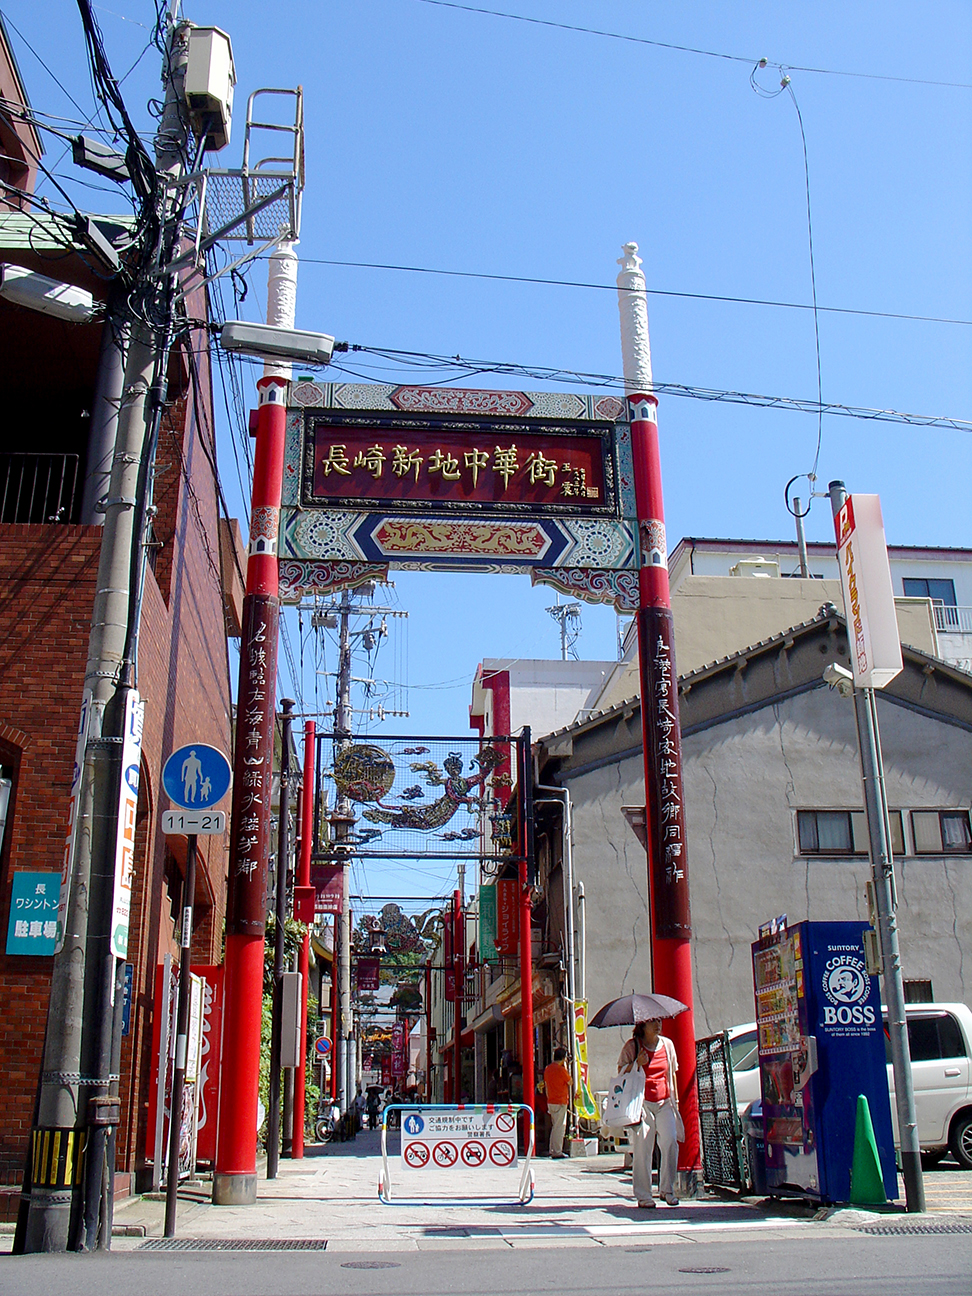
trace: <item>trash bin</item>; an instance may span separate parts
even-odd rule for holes
[[[742,1124],[750,1176],[754,1194],[760,1196],[765,1196],[767,1192],[767,1185],[765,1155],[765,1132],[761,1101],[757,1099],[746,1108],[742,1117]]]

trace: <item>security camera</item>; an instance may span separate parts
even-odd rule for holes
[[[852,672],[835,662],[830,662],[823,671],[823,678],[830,688],[836,688],[841,696],[848,697],[852,695],[854,686]]]

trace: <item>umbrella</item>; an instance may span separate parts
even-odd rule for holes
[[[671,1018],[687,1010],[687,1005],[676,999],[662,994],[632,994],[611,1001],[602,1007],[588,1023],[593,1028],[630,1024],[649,1020]]]

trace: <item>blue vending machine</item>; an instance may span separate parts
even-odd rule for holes
[[[849,1201],[858,1096],[863,1093],[868,1101],[887,1197],[897,1198],[897,1179],[878,978],[867,972],[863,939],[866,922],[806,922],[787,927],[784,918],[761,929],[759,941],[752,946],[764,1128],[767,1190],[771,1195],[810,1196],[828,1203]]]

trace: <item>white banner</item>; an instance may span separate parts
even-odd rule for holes
[[[883,688],[902,671],[902,660],[891,576],[879,496],[856,494],[848,497],[835,519],[838,555],[854,682],[857,687]]]
[[[111,930],[111,947],[115,957],[127,958],[131,903],[142,734],[144,714],[144,705],[135,689],[127,692],[125,722],[122,750],[120,788],[116,838],[114,896]]]

